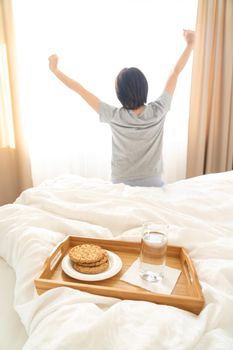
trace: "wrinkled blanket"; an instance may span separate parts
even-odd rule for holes
[[[15,296],[15,308],[20,317],[28,335],[24,350],[82,349],[89,350],[115,350],[196,349],[233,349],[233,172],[206,175],[166,185],[162,188],[147,188],[131,187],[120,184],[115,185],[102,180],[65,175],[43,182],[40,186],[24,191],[14,204],[4,206],[0,208],[0,254],[15,271],[16,275]],[[123,300],[99,296],[64,287],[55,288],[38,297],[34,285],[34,280],[39,274],[46,258],[54,247],[67,235],[73,235],[138,241],[141,236],[141,226],[144,221],[153,221],[163,224],[169,224],[169,244],[173,245],[184,246],[193,260],[201,285],[205,299],[205,307],[198,316],[186,311],[173,307],[140,301]]]

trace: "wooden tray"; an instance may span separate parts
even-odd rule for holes
[[[132,285],[120,280],[121,277],[137,258],[140,250],[140,243],[122,241],[98,239],[74,236],[67,236],[52,252],[45,262],[43,269],[39,277],[35,281],[35,286],[39,295],[46,291],[53,288],[64,286],[96,294],[123,299],[138,300],[143,300],[173,306],[199,314],[204,306],[204,300],[198,278],[193,263],[183,247],[168,246],[167,255],[167,265],[182,270],[179,278],[171,294],[169,295],[153,293],[139,287]],[[79,281],[70,277],[64,273],[61,267],[61,262],[63,258],[68,252],[71,247],[84,243],[91,243],[100,245],[103,248],[112,251],[120,256],[123,262],[123,266],[120,272],[116,275],[106,280],[95,282],[89,282]]]

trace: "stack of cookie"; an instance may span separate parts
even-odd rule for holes
[[[107,252],[97,245],[91,244],[82,244],[74,247],[70,249],[69,254],[70,259],[75,270],[81,273],[90,274],[97,274],[102,272],[108,269],[109,265],[109,261]]]

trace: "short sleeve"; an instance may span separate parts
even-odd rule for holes
[[[166,113],[170,110],[172,98],[172,95],[166,91],[164,91],[160,96],[158,99],[153,102],[150,103],[151,106],[152,104],[153,109],[157,110],[156,111],[156,114],[161,117],[166,115]]]
[[[99,117],[101,122],[110,123],[113,118],[114,117],[118,110],[118,108],[110,105],[101,101],[100,102],[100,106]]]

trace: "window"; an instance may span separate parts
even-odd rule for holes
[[[21,108],[29,144],[34,185],[40,183],[43,179],[55,176],[63,172],[75,173],[84,176],[94,176],[109,180],[111,168],[111,134],[107,125],[100,124],[97,116],[78,95],[64,87],[52,74],[48,68],[48,56],[56,52],[60,58],[60,67],[65,73],[78,81],[102,100],[112,105],[121,106],[115,95],[114,85],[116,76],[123,67],[135,66],[142,70],[148,79],[149,87],[148,102],[158,97],[163,89],[169,74],[185,45],[182,35],[182,28],[195,29],[197,0],[178,0],[84,0],[13,0],[16,35],[16,48]],[[179,80],[166,124],[164,139],[164,164],[165,180],[169,182],[185,177],[186,159],[186,151],[192,59]]]

